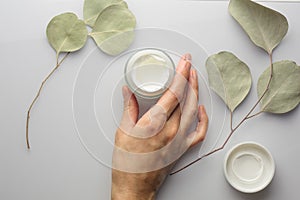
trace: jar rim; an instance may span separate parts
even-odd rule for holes
[[[175,65],[173,60],[170,55],[167,54],[165,50],[163,50],[156,48],[150,47],[145,48],[137,49],[128,59],[125,65],[124,73],[125,75],[125,80],[131,91],[137,95],[142,98],[150,99],[154,99],[160,97],[166,90],[170,85],[172,81],[175,74]],[[153,92],[151,92],[143,90],[136,85],[134,83],[128,75],[129,73],[128,71],[129,65],[133,58],[139,53],[145,51],[149,51],[147,50],[155,52],[159,52],[159,54],[156,54],[169,63],[168,67],[172,73],[170,73],[168,79],[165,84],[162,88]],[[162,54],[165,58],[161,56]],[[141,56],[143,55],[142,53]]]

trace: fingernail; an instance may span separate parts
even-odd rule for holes
[[[182,73],[184,71],[186,71],[188,74],[185,75],[189,76],[190,66],[191,68],[191,56],[188,52],[187,54],[185,54],[182,56],[176,69],[176,71]],[[188,69],[188,71],[185,70]]]
[[[206,110],[204,105],[201,105],[199,106],[200,110],[200,114],[206,113]]]
[[[204,108],[204,106],[202,105],[199,106],[200,112],[203,112]]]
[[[192,58],[190,53],[186,53],[184,56],[184,59],[187,61],[191,61]]]

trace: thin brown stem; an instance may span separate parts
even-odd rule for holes
[[[233,128],[233,113],[234,112],[230,111],[230,129],[232,132]]]
[[[172,175],[173,175],[185,169],[199,161],[206,157],[215,153],[223,149],[226,145],[232,136],[239,127],[247,120],[258,115],[263,111],[257,113],[253,115],[250,114],[255,110],[255,109],[261,101],[264,96],[265,96],[269,89],[271,81],[273,77],[273,66],[272,53],[269,54],[270,62],[270,77],[268,81],[267,86],[265,90],[261,96],[242,120],[233,128],[232,127],[232,111],[230,117],[231,131],[230,133],[222,145],[222,146],[215,149],[206,154],[205,154],[179,169],[169,174]]]
[[[236,127],[232,129],[230,133],[224,142],[221,147],[219,147],[200,157],[190,163],[179,169],[169,174],[172,175],[173,175],[185,169],[199,161],[206,157],[215,153],[223,149],[228,142],[231,137],[237,129],[238,128],[240,127],[245,120],[247,120],[245,116]]]
[[[44,79],[41,84],[37,93],[29,107],[28,111],[27,111],[26,128],[26,139],[27,149],[30,149],[29,136],[29,127],[30,113],[34,105],[38,98],[39,97],[44,85],[46,82],[51,76],[59,67],[65,59],[69,54],[71,52],[69,52],[60,60],[62,61],[58,61],[58,56],[56,63],[57,63],[55,67]]]
[[[262,110],[254,114],[247,117],[247,119],[249,119],[259,115],[265,111],[263,111]]]

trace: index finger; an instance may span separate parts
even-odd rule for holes
[[[191,55],[189,54],[184,54],[186,55],[182,56],[176,69],[176,73],[172,83],[168,89],[158,101],[156,105],[160,105],[167,113],[168,118],[170,115],[184,96],[186,84],[187,84],[189,77],[191,65]]]

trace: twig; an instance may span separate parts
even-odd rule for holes
[[[230,129],[232,132],[233,128],[233,113],[230,109]]]
[[[254,114],[247,117],[247,119],[249,119],[253,117],[257,116],[264,112],[264,110],[263,112],[262,110]]]
[[[57,63],[55,67],[45,78],[42,82],[38,91],[35,97],[30,105],[30,106],[27,112],[26,127],[26,139],[27,149],[30,149],[29,138],[29,127],[30,113],[33,106],[37,100],[40,94],[43,87],[46,82],[50,77],[59,67],[65,59],[69,54],[71,52],[69,52],[60,60],[62,61],[58,61],[58,56],[56,63]]]
[[[173,175],[185,169],[199,161],[206,157],[219,151],[223,149],[228,142],[231,137],[237,128],[239,128],[246,119],[247,121],[247,116],[249,113],[239,122],[239,124],[234,128],[233,128],[228,136],[225,141],[222,145],[221,147],[217,148],[206,154],[193,161],[185,166],[169,174],[172,175]]]
[[[255,110],[255,109],[257,106],[261,101],[264,96],[265,96],[269,89],[271,81],[273,77],[273,64],[272,53],[269,54],[270,62],[270,77],[268,81],[267,86],[265,90],[261,96],[250,110],[243,119],[239,122],[237,126],[235,126],[232,130],[232,113],[231,111],[230,121],[231,127],[231,131],[230,133],[221,147],[219,147],[200,157],[181,168],[169,174],[172,175],[173,175],[185,169],[199,161],[206,157],[215,153],[223,149],[236,130],[247,120],[258,115],[264,111],[261,111],[253,115],[250,114]]]

